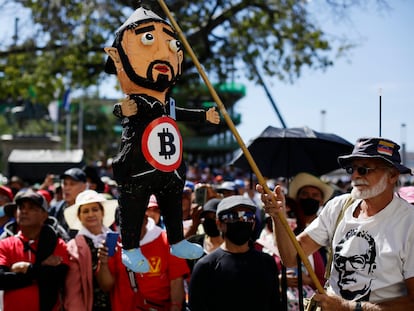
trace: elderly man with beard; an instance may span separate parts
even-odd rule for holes
[[[357,142],[352,153],[338,158],[339,163],[352,176],[352,193],[335,197],[326,204],[321,213],[297,238],[305,254],[309,255],[324,246],[332,246],[333,258],[330,277],[328,281],[326,292],[316,294],[314,299],[323,310],[347,311],[360,310],[411,310],[414,305],[414,208],[396,195],[395,190],[400,174],[411,174],[411,170],[400,163],[399,145],[388,139],[387,138],[361,138]],[[284,264],[288,266],[295,266],[297,252],[277,216],[279,211],[285,211],[285,198],[280,187],[277,186],[272,194],[264,193],[260,184],[257,188],[262,194],[262,200],[265,204],[265,209],[273,218],[277,241]],[[274,196],[274,202],[270,196]]]

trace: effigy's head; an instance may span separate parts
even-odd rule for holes
[[[137,9],[117,31],[115,40],[112,47],[106,47],[105,52],[109,55],[105,67],[106,72],[112,74],[116,74],[120,83],[122,90],[127,94],[132,94],[143,90],[141,88],[162,92],[168,90],[171,86],[175,84],[182,72],[183,52],[181,43],[177,38],[176,32],[168,22],[150,10],[142,7]]]

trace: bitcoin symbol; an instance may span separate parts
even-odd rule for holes
[[[164,156],[165,159],[171,159],[171,155],[174,155],[176,151],[176,148],[174,144],[173,145],[174,140],[174,136],[168,130],[168,128],[163,128],[163,129],[162,133],[158,133],[158,137],[160,138],[160,149],[161,149],[159,153],[160,156]]]

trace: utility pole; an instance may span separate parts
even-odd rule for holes
[[[326,110],[321,110],[321,132],[325,132],[325,122]]]
[[[14,34],[12,38],[14,43],[13,46],[16,47],[17,47],[18,39],[18,26],[19,18],[17,17],[16,16],[15,21]]]

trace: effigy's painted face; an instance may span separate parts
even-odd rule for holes
[[[134,29],[129,29],[125,31],[121,44],[135,73],[139,76],[144,78],[154,83],[172,83],[181,73],[181,66],[183,58],[183,53],[180,41],[177,40],[172,28],[161,22],[155,22],[141,25]]]
[[[114,60],[117,71],[118,79],[124,92],[128,94],[134,93],[134,88],[133,84],[148,89],[163,92],[173,85],[182,72],[183,52],[181,42],[177,40],[173,29],[168,25],[162,22],[150,22],[141,24],[134,28],[125,29],[122,38],[120,48],[107,52]],[[128,62],[133,72],[132,74],[126,70],[125,62]],[[122,54],[126,55],[123,58]]]

